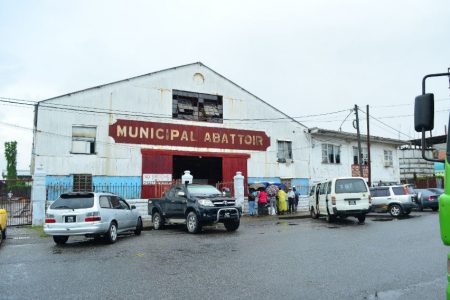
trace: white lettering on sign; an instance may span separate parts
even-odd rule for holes
[[[172,174],[144,174],[142,175],[143,181],[143,185],[149,185],[154,184],[158,182],[168,182],[172,181]]]

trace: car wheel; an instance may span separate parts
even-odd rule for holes
[[[189,212],[186,218],[186,225],[188,232],[193,233],[199,233],[197,232],[201,231],[201,225],[199,221],[196,213],[191,211],[192,212]]]
[[[402,209],[400,205],[396,204],[392,204],[389,208],[389,212],[392,217],[399,217],[402,213]]]
[[[7,228],[5,228],[1,233],[3,241],[4,239],[5,241],[7,234]]]
[[[438,211],[438,207],[434,207],[433,206],[432,211]]]
[[[69,237],[67,236],[53,236],[53,239],[56,244],[61,245],[65,244],[67,241]]]
[[[364,215],[360,216],[357,217],[359,224],[364,224],[365,222],[366,216]]]
[[[159,212],[156,211],[153,215],[152,217],[152,221],[154,230],[160,230],[164,228],[164,221],[162,217]]]
[[[138,218],[136,229],[134,231],[135,235],[140,235],[143,227],[142,220],[141,218]]]
[[[225,220],[224,225],[226,229],[226,230],[230,232],[235,231],[239,228],[240,224],[240,220],[238,219],[236,220],[232,220],[226,221]]]
[[[108,230],[105,235],[105,241],[110,244],[112,244],[116,242],[117,240],[117,225],[115,222],[111,222],[111,223]]]

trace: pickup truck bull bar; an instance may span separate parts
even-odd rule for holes
[[[235,210],[237,214],[239,219],[239,210],[236,208],[222,208],[217,211],[217,217],[216,222],[219,222],[220,218],[220,214],[222,211],[231,211]],[[226,215],[227,212],[225,212]]]

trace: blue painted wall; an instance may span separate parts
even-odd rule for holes
[[[301,195],[305,196],[309,194],[309,179],[305,178],[298,178],[296,179],[292,179],[291,182],[291,186],[295,186],[298,193]]]
[[[115,193],[127,199],[140,199],[141,195],[141,176],[93,176],[92,180],[93,182],[93,191],[98,192],[102,191]],[[46,178],[47,200],[52,201],[56,200],[60,194],[73,191],[73,175],[59,176],[48,175]]]
[[[248,177],[248,184],[256,183],[261,182],[279,183],[281,183],[281,181],[279,177]]]

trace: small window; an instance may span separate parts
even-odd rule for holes
[[[390,196],[389,188],[382,188],[384,189],[380,189],[380,196]]]
[[[362,147],[361,150],[361,164],[366,165],[368,164],[368,152],[367,148]],[[358,147],[353,147],[353,163],[355,164],[359,164],[358,155]]]
[[[331,144],[322,144],[322,163],[336,164],[340,164],[340,146],[335,145]]]
[[[327,183],[327,194],[331,194],[331,185],[332,185],[331,181]]]
[[[223,97],[218,95],[204,94],[177,90],[173,90],[172,109],[172,119],[181,119],[206,122],[223,123]]]
[[[384,166],[387,167],[392,167],[393,165],[393,155],[392,150],[384,150]]]
[[[120,203],[120,205],[122,206],[122,210],[123,209],[129,210],[130,208],[128,204],[122,199],[119,199]]]
[[[320,194],[323,195],[326,193],[327,185],[326,183],[325,183],[321,185],[320,188]]]
[[[286,163],[287,162],[292,162],[293,157],[292,154],[292,142],[290,141],[279,141],[277,142],[278,146],[277,156],[278,162]]]
[[[92,190],[92,175],[90,174],[74,174],[73,177],[73,191],[76,192],[91,192]]]
[[[95,154],[96,127],[92,126],[72,126],[72,148],[71,153],[78,154]]]
[[[101,196],[99,200],[100,207],[103,208],[111,208],[111,204],[107,196]]]
[[[392,192],[393,190],[394,195],[405,195],[406,193],[405,194],[405,189],[402,187],[392,187]]]

